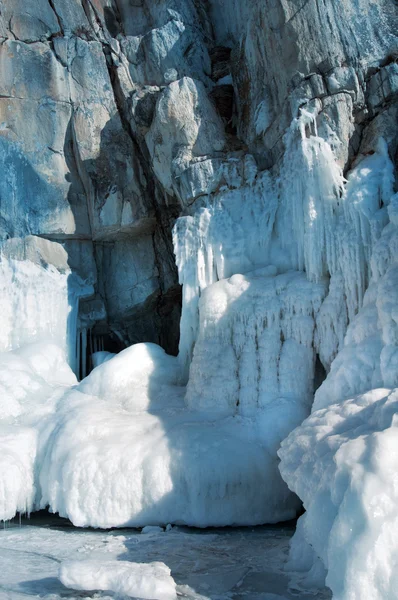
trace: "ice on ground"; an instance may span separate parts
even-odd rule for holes
[[[109,591],[128,596],[150,600],[174,600],[176,596],[176,585],[170,574],[170,570],[163,562],[155,562],[147,564],[143,564],[124,561],[106,561],[84,560],[82,561],[66,561],[61,564],[59,578],[66,587],[82,591],[95,590]]]
[[[141,534],[149,534],[160,533],[164,531],[165,530],[161,527],[157,526],[151,526],[150,525],[143,527],[143,529],[141,530]]]
[[[177,595],[188,600],[206,600],[216,597],[220,600],[239,600],[243,597],[277,598],[281,600],[315,600],[307,591],[290,590],[290,573],[284,571],[289,541],[294,530],[292,524],[251,528],[226,528],[203,530],[174,527],[170,532],[144,535],[132,530],[115,530],[107,531],[72,528],[69,523],[54,515],[36,513],[29,519],[22,518],[22,527],[17,519],[0,530],[0,561],[1,567],[0,598],[34,600],[39,596],[59,600],[66,597],[77,600],[83,596],[92,596],[93,592],[66,590],[58,578],[60,565],[66,561],[112,561],[115,566],[120,561],[130,561],[134,563],[149,563],[161,561],[167,565],[176,584]],[[94,597],[110,599],[115,596],[113,592],[98,591]],[[331,598],[325,589],[318,593],[317,600]]]

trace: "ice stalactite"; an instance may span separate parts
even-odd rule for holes
[[[338,220],[339,209],[344,189],[344,178],[329,144],[317,135],[316,118],[319,107],[315,104],[311,109],[301,109],[301,117],[294,119],[285,136],[286,151],[284,157],[279,180],[280,200],[276,220],[276,230],[282,247],[289,255],[293,268],[306,272],[309,279],[315,281],[329,272],[336,270],[335,230]]]
[[[265,172],[252,180],[252,184],[238,189],[224,189],[214,196],[201,201],[202,205],[192,216],[182,217],[178,219],[173,232],[173,240],[180,282],[183,286],[183,307],[180,328],[181,333],[179,355],[182,366],[187,377],[194,344],[197,337],[199,320],[198,303],[202,291],[211,284],[237,273],[244,273],[270,263],[270,253],[272,233],[277,205],[277,198],[273,181],[269,173]]]
[[[386,210],[381,210],[388,202],[393,192],[394,168],[389,157],[386,143],[380,138],[376,152],[360,159],[345,180],[329,143],[317,135],[316,118],[319,107],[315,104],[312,111],[302,110],[299,118],[294,120],[285,137],[286,151],[279,179],[280,201],[275,222],[275,228],[282,248],[288,253],[293,268],[304,270],[309,280],[316,281],[323,276],[330,277],[329,294],[319,314],[316,342],[322,362],[327,370],[341,345],[348,321],[353,319],[361,307],[370,276],[370,260],[372,249],[388,219]]]
[[[209,286],[203,293],[199,303],[200,322],[198,339],[195,346],[186,398],[188,406],[193,409],[254,416],[261,409],[266,408],[282,399],[287,403],[297,403],[301,408],[301,416],[310,407],[313,391],[315,352],[313,343],[316,317],[327,289],[327,282],[311,283],[302,273],[294,272],[276,275],[274,267],[267,267],[244,275],[235,275]]]
[[[61,272],[51,265],[43,266],[28,260],[11,258],[3,253],[0,257],[0,304],[2,308],[2,324],[0,336],[0,349],[4,351],[14,349],[44,337],[54,340],[67,352],[67,333],[70,308],[68,296],[68,280],[69,272]]]
[[[79,299],[93,294],[92,286],[86,284],[69,268],[67,251],[60,244],[30,235],[23,239],[16,238],[3,242],[0,247],[0,305],[2,309],[2,326],[0,334],[0,351],[13,350],[34,342],[52,342],[62,348],[72,369],[77,372],[78,359],[76,353],[76,344],[78,328]]]

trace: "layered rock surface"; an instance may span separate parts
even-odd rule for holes
[[[0,185],[0,238],[38,235],[62,243],[69,255],[69,267],[94,288],[93,295],[80,303],[79,331],[82,345],[109,346],[110,351],[144,339],[161,343],[169,352],[177,353],[180,299],[170,233],[177,215],[195,212],[195,201],[223,189],[240,188],[264,167],[278,171],[285,145],[284,133],[302,108],[316,109],[317,133],[330,143],[343,169],[349,169],[361,156],[375,151],[379,135],[385,137],[392,157],[396,156],[396,133],[398,80],[396,32],[397,10],[392,0],[357,3],[347,0],[340,4],[319,1],[301,4],[292,0],[251,2],[247,6],[235,0],[188,1],[168,0],[129,2],[125,0],[46,0],[34,1],[2,0],[0,17],[1,63],[0,100],[0,154],[4,172]]]

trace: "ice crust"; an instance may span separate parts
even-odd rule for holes
[[[124,561],[108,561],[84,560],[82,561],[66,561],[61,564],[59,577],[64,586],[77,590],[101,590],[114,592],[123,595],[150,600],[176,600],[176,585],[170,574],[170,570],[163,562],[155,562],[147,564],[142,564]]]

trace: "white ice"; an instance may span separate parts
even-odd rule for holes
[[[37,455],[46,435],[46,424],[49,417],[55,410],[56,404],[66,389],[78,382],[67,363],[63,350],[54,344],[41,342],[27,345],[18,350],[0,353],[0,521],[12,518],[17,511],[22,513],[29,512],[34,508],[37,489],[38,462]]]
[[[46,506],[80,526],[109,527],[186,524],[202,527],[213,525],[252,525],[295,517],[301,497],[307,510],[292,544],[291,564],[304,573],[300,581],[319,581],[327,570],[327,581],[338,600],[394,599],[397,525],[394,465],[396,393],[392,391],[398,384],[398,196],[393,194],[393,166],[382,138],[372,154],[358,158],[346,182],[329,140],[319,137],[316,124],[321,105],[311,101],[302,110],[285,135],[286,153],[279,173],[258,172],[253,156],[223,162],[219,191],[210,197],[200,197],[176,223],[173,238],[183,297],[179,358],[171,357],[154,344],[137,344],[112,357],[102,352],[93,359],[98,366],[78,385],[65,361],[75,369],[78,289],[73,287],[64,255],[62,268],[29,259],[34,253],[16,257],[2,247],[0,266],[0,304],[4,313],[0,362],[0,452],[0,518]],[[311,409],[317,356],[327,374]],[[267,122],[265,106],[257,114],[260,133]],[[277,453],[280,449],[282,481]]]
[[[398,560],[398,496],[396,480],[398,437],[398,259],[398,195],[393,195],[384,211],[387,223],[378,240],[374,241],[369,267],[371,276],[362,307],[349,325],[342,349],[332,363],[329,375],[316,393],[311,416],[284,441],[280,451],[282,476],[303,501],[307,513],[301,518],[291,551],[291,567],[303,572],[304,580],[309,580],[324,570],[326,581],[336,600],[361,600],[366,597],[375,600],[394,600],[397,596],[397,579],[394,566]]]
[[[334,599],[338,600],[371,598],[375,600],[394,600],[397,596],[397,575],[394,566],[398,560],[398,531],[396,470],[398,455],[398,391],[379,388],[315,412],[283,442],[281,452],[283,476],[303,500],[306,512],[300,519],[301,524],[289,567],[300,571],[317,570],[316,559],[320,558],[327,571],[326,583],[332,590]],[[307,565],[302,563],[302,557],[308,544],[314,549]]]
[[[102,590],[132,597],[150,600],[176,600],[176,585],[170,574],[170,570],[163,562],[154,562],[145,564],[123,561],[101,560],[76,560],[61,562],[59,576],[60,580],[66,587],[78,590]]]
[[[287,400],[265,410],[259,420],[238,415],[219,415],[188,409],[184,402],[185,388],[177,385],[178,361],[153,344],[138,344],[122,352],[97,368],[76,387],[64,394],[53,417],[43,460],[40,465],[41,506],[49,505],[51,510],[71,519],[75,525],[105,527],[129,525],[139,526],[178,523],[200,526],[273,522],[294,517],[298,503],[280,478],[277,468],[276,449],[280,441],[304,416],[303,408]],[[273,416],[280,411],[280,427],[271,426]],[[289,419],[281,417],[290,412]]]

